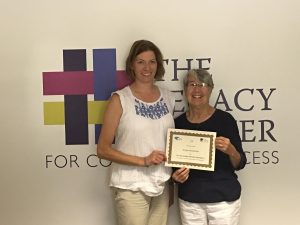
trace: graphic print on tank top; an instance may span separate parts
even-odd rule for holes
[[[161,99],[157,102],[153,104],[145,104],[144,102],[140,101],[137,99],[135,99],[135,107],[136,115],[152,119],[159,119],[165,115],[169,113],[168,107],[163,98],[159,98]]]

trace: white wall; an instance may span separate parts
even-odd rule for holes
[[[239,175],[243,190],[242,196],[243,204],[241,225],[265,225],[300,224],[297,203],[300,199],[299,159],[300,153],[298,148],[299,102],[298,98],[300,46],[299,1],[294,0],[276,1],[267,0],[243,1],[234,0],[220,1],[214,0],[116,1],[77,0],[73,1],[62,0],[40,1],[30,0],[24,1],[0,0],[0,48],[1,88],[0,135],[1,145],[0,168],[0,225],[30,225],[34,224],[55,225],[71,224],[76,225],[115,225],[112,201],[107,184],[108,169],[100,166],[93,168],[87,166],[85,162],[87,156],[95,153],[94,136],[94,126],[90,125],[90,145],[65,146],[64,126],[57,125],[47,126],[43,123],[43,102],[50,100],[64,101],[61,96],[43,96],[42,72],[63,70],[62,53],[63,49],[87,49],[88,70],[92,70],[92,49],[103,48],[117,48],[117,69],[124,70],[124,60],[132,41],[143,38],[151,40],[160,47],[166,59],[178,59],[181,67],[186,67],[186,59],[211,58],[210,70],[216,83],[212,103],[216,101],[220,90],[222,90],[241,128],[241,120],[254,120],[254,125],[247,123],[247,139],[256,137],[256,141],[244,143],[245,151],[249,152],[248,159],[250,163]],[[55,168],[53,165],[45,168],[45,155],[77,155],[80,168],[76,167]],[[271,132],[278,142],[274,142],[266,136],[267,142],[260,142],[261,129],[259,120],[271,120],[276,125]],[[174,75],[173,65],[167,64],[166,81],[159,84],[174,90],[180,89],[180,82],[171,81]],[[239,90],[246,89],[254,89],[253,93],[246,91],[239,95],[239,102],[244,109],[254,105],[254,110],[243,112],[234,105],[234,97]],[[268,102],[270,110],[261,110],[264,106],[264,102],[257,89],[262,89],[267,96],[271,88],[276,89],[270,97]],[[175,225],[179,223],[176,205],[171,208],[169,224]],[[178,72],[179,79],[183,72]],[[224,104],[217,107],[224,109]]]

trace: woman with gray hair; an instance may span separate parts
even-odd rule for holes
[[[215,108],[210,105],[209,101],[214,85],[212,77],[206,70],[200,69],[194,69],[189,71],[184,78],[184,91],[188,104],[188,109],[186,112],[175,119],[175,128],[182,129],[216,132],[217,136],[215,140],[216,153],[215,154],[215,167],[214,171],[210,171],[182,168],[175,170],[172,176],[173,180],[178,184],[178,189],[179,205],[182,223],[184,225],[206,225],[208,224],[237,225],[239,220],[241,201],[241,186],[235,171],[243,168],[246,164],[246,157],[243,150],[238,128],[235,120],[232,115],[227,112]]]

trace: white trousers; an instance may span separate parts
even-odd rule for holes
[[[193,203],[189,202],[179,199],[179,205],[182,225],[238,225],[240,213],[241,205],[241,199],[231,202],[207,203]]]

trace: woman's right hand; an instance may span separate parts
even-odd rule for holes
[[[190,170],[187,168],[183,167],[179,169],[178,169],[172,174],[172,178],[175,182],[182,183],[183,183],[188,180],[189,176],[189,174]]]
[[[165,161],[166,161],[166,157],[164,152],[156,150],[152,151],[148,156],[144,158],[145,162],[145,166],[158,165]]]

